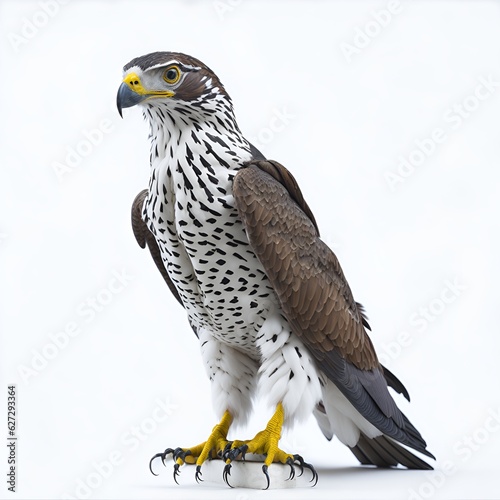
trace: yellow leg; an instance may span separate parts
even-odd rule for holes
[[[189,448],[175,448],[177,449],[168,448],[162,453],[155,454],[150,461],[150,470],[155,475],[152,469],[152,462],[157,458],[161,458],[165,466],[165,458],[171,453],[174,460],[174,479],[177,483],[177,477],[179,474],[179,468],[185,463],[192,464],[196,463],[196,481],[201,480],[201,466],[209,457],[213,458],[222,453],[228,444],[227,438],[227,434],[232,421],[232,415],[226,410],[221,420],[213,429],[207,441]]]
[[[298,464],[302,474],[304,467],[310,469],[313,475],[312,481],[317,479],[317,474],[313,467],[309,464],[305,463],[302,457],[284,452],[278,446],[281,435],[284,418],[284,412],[283,405],[279,403],[274,414],[269,421],[265,429],[255,435],[254,439],[243,441],[234,441],[230,450],[225,453],[223,458],[226,460],[226,464],[223,475],[225,481],[229,486],[228,476],[230,476],[231,462],[240,456],[244,458],[246,453],[252,453],[266,456],[262,469],[267,479],[267,486],[265,489],[269,488],[270,482],[268,471],[270,464],[274,462],[278,462],[289,465],[291,469],[289,480],[295,476],[295,464]]]
[[[249,453],[267,455],[264,464],[268,466],[273,462],[287,463],[287,460],[293,459],[293,455],[286,453],[279,449],[278,444],[281,437],[281,433],[284,420],[284,412],[282,404],[279,403],[274,414],[269,421],[265,429],[256,434],[253,439],[244,441],[233,441],[232,450],[243,449],[245,453]],[[230,458],[225,463],[230,463]]]
[[[233,419],[230,413],[226,411],[221,420],[214,428],[206,441],[190,448],[169,448],[162,453],[155,454],[150,462],[150,469],[153,474],[152,463],[156,458],[161,458],[164,465],[166,456],[172,454],[174,461],[174,479],[177,483],[177,477],[180,472],[180,467],[185,464],[196,464],[196,470],[195,477],[197,481],[201,481],[201,467],[208,458],[222,457],[226,463],[223,473],[223,479],[230,486],[228,479],[230,475],[231,463],[239,457],[245,458],[246,452],[258,455],[266,455],[262,469],[267,481],[267,489],[270,484],[268,469],[272,462],[279,462],[290,466],[290,480],[295,476],[295,466],[299,467],[302,475],[305,467],[312,472],[312,480],[316,484],[318,476],[312,465],[306,463],[300,456],[287,453],[278,447],[285,415],[283,405],[279,403],[274,414],[263,431],[256,434],[252,440],[228,442],[227,437],[228,431]]]
[[[195,477],[197,481],[201,481],[201,467],[208,457],[211,452],[215,449],[215,456],[219,452],[223,452],[228,443],[227,439],[227,434],[232,421],[232,417],[228,411],[226,411],[223,416],[219,424],[214,427],[211,434],[205,443],[201,452],[196,461],[196,472]]]

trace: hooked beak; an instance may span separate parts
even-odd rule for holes
[[[120,116],[123,117],[122,112],[123,108],[131,107],[149,98],[160,98],[158,97],[168,98],[174,96],[175,92],[168,90],[146,90],[143,85],[140,78],[137,74],[132,72],[127,75],[120,86],[117,95],[117,106]]]
[[[123,82],[120,86],[117,95],[117,106],[119,114],[123,119],[122,110],[124,108],[131,107],[141,102],[147,98],[147,95],[142,95],[138,93],[131,89],[127,83]]]

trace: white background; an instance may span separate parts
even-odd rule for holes
[[[169,446],[189,446],[204,440],[215,423],[210,396],[195,337],[147,253],[136,245],[129,223],[130,202],[149,182],[147,128],[138,108],[127,110],[122,121],[114,108],[123,65],[134,57],[158,50],[176,50],[195,55],[217,72],[232,97],[241,129],[269,156],[293,171],[318,221],[323,237],[337,253],[356,299],[366,306],[373,330],[371,336],[383,361],[404,381],[412,396],[411,405],[397,395],[398,404],[422,433],[438,460],[435,472],[366,470],[339,441],[326,442],[313,420],[297,425],[282,445],[317,465],[321,480],[315,489],[286,491],[293,498],[498,498],[500,422],[499,366],[498,287],[499,277],[500,86],[478,88],[482,79],[500,83],[500,3],[495,1],[362,2],[344,1],[71,1],[45,14],[39,2],[0,1],[0,117],[1,378],[0,399],[2,436],[6,434],[6,384],[18,384],[18,494],[6,491],[7,447],[0,446],[1,496],[7,498],[214,498],[245,499],[282,497],[286,494],[194,484],[193,470],[183,470],[179,487],[173,483],[170,467],[154,478],[147,469],[149,457]],[[385,176],[397,171],[400,158],[418,158],[416,141],[429,139],[438,127],[445,139],[392,189]],[[65,164],[69,148],[79,148],[87,154],[78,164],[57,176],[55,163]],[[249,437],[263,426],[270,414],[265,408],[236,437]],[[125,273],[125,286],[112,281],[114,273]],[[379,12],[395,5],[397,12],[388,19]],[[94,298],[100,310],[92,315],[88,301]],[[85,133],[92,131],[95,145],[85,144]],[[289,115],[285,123],[275,121],[276,112]],[[464,117],[458,120],[456,105],[465,106]],[[74,324],[77,336],[60,333]],[[158,406],[158,398],[168,406],[168,416]],[[101,464],[115,458],[112,472]],[[357,51],[346,57],[347,43]]]

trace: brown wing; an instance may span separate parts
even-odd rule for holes
[[[388,382],[403,392],[404,387],[389,371],[386,378],[364,326],[366,319],[354,299],[336,256],[320,238],[314,219],[293,176],[279,163],[271,161],[251,161],[235,176],[233,186],[235,204],[245,227],[251,245],[263,266],[280,302],[283,312],[295,334],[300,337],[316,360],[318,366],[363,416],[385,434],[426,454],[425,443],[418,432],[400,411],[388,391]]]
[[[363,317],[353,297],[336,256],[320,238],[316,223],[311,211],[307,205],[293,176],[279,163],[272,161],[257,161],[251,163],[237,174],[234,180],[233,192],[239,213],[245,225],[252,246],[266,270],[268,276],[279,298],[284,311],[295,332],[310,347],[326,352],[337,349],[343,357],[360,369],[368,370],[379,366],[373,346],[363,327]]]
[[[143,248],[148,247],[151,255],[157,267],[173,295],[181,305],[183,305],[177,290],[170,279],[164,266],[159,247],[154,236],[150,231],[142,218],[142,212],[144,201],[147,197],[148,191],[145,189],[136,196],[132,205],[131,216],[132,228],[136,239],[140,247]]]

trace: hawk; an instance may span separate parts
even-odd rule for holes
[[[151,459],[173,456],[175,481],[183,463],[196,464],[195,478],[201,481],[203,463],[211,457],[225,460],[223,478],[228,484],[232,462],[250,453],[264,455],[263,469],[269,487],[268,466],[275,461],[291,466],[290,477],[294,477],[296,467],[310,469],[314,483],[318,480],[314,468],[301,457],[278,448],[282,429],[313,414],[328,441],[335,435],[362,463],[388,468],[399,464],[412,469],[433,469],[429,464],[409,451],[408,447],[434,459],[420,433],[398,408],[389,391],[389,387],[409,398],[408,392],[395,375],[381,365],[366,330],[370,328],[362,306],[356,302],[335,254],[320,238],[317,223],[293,175],[278,162],[266,159],[259,150],[246,140],[237,123],[230,97],[216,74],[198,59],[181,53],[157,52],[132,59],[124,68],[124,76],[116,98],[120,116],[123,108],[140,105],[150,128],[150,179],[148,189],[139,193],[132,206],[132,227],[139,246],[148,248],[155,263],[175,298],[185,309],[190,324],[199,340],[202,358],[211,384],[213,404],[219,421],[205,442],[192,447],[168,448]],[[258,389],[276,409],[266,428],[251,439],[228,441],[230,424],[246,422]]]

